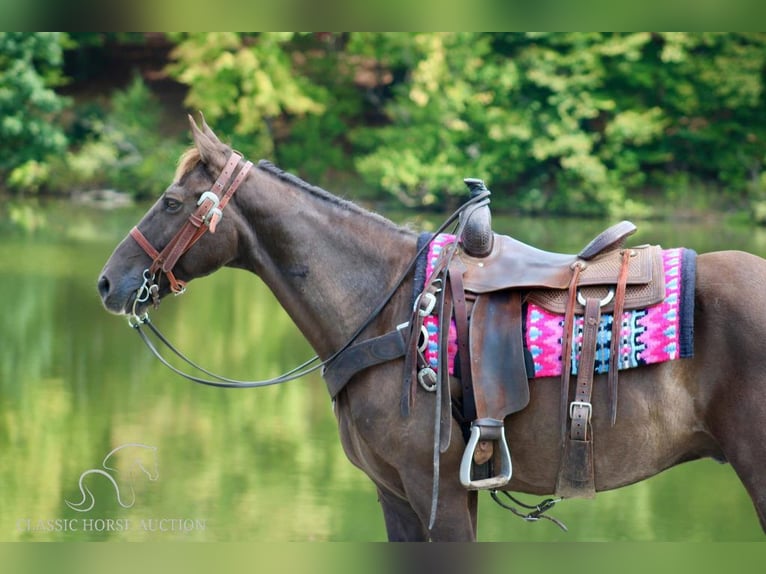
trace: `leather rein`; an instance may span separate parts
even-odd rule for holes
[[[228,388],[255,388],[279,384],[297,379],[327,366],[348,349],[367,327],[376,319],[416,266],[418,259],[428,249],[432,239],[444,231],[459,218],[460,214],[486,200],[488,193],[475,196],[460,206],[434,233],[431,239],[420,248],[402,274],[361,325],[337,351],[323,361],[316,355],[293,369],[273,378],[253,381],[233,379],[218,375],[202,367],[184,355],[163,335],[151,321],[147,311],[139,316],[136,305],[147,302],[151,298],[155,308],[160,304],[159,287],[156,281],[159,272],[166,274],[173,294],[179,295],[185,292],[186,284],[174,276],[173,269],[178,260],[208,231],[215,233],[216,226],[223,216],[223,210],[252,167],[252,163],[248,160],[232,180],[242,156],[233,151],[223,170],[211,189],[203,193],[198,201],[198,206],[182,227],[160,252],[155,248],[137,227],[133,227],[129,234],[153,261],[143,273],[143,283],[137,290],[128,323],[138,334],[147,347],[160,362],[175,373],[193,382],[209,386]],[[165,347],[188,365],[210,377],[209,379],[186,373],[169,362],[142,328],[145,324]],[[398,329],[406,328],[409,323],[403,323]]]

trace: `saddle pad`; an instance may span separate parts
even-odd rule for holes
[[[623,315],[619,369],[625,369],[680,358],[693,357],[693,324],[696,254],[693,250],[678,248],[663,251],[662,256],[666,282],[664,301],[644,309],[627,311]],[[526,303],[524,327],[525,351],[534,366],[534,373],[529,372],[530,378],[556,376],[561,374],[562,364],[561,344],[563,332],[564,316],[551,313],[531,303]],[[455,241],[454,235],[442,234],[434,238],[426,258],[416,272],[416,291],[422,290],[424,278],[429,277],[443,247]],[[595,366],[595,373],[604,373],[608,371],[611,329],[613,318],[611,314],[602,314]],[[423,319],[429,338],[424,354],[432,368],[438,369],[438,350],[439,332],[438,319],[432,315]],[[582,336],[582,317],[577,317],[574,327],[572,373],[576,375]],[[448,365],[450,374],[454,373],[454,362],[457,351],[457,336],[454,321],[450,325],[448,348]]]
[[[662,256],[665,275],[665,298],[661,303],[637,310],[623,312],[618,364],[620,370],[693,356],[693,332],[694,286],[696,263],[696,253],[690,249],[676,248],[662,251]],[[559,376],[562,370],[562,344],[564,317],[530,303],[526,307],[524,332],[526,348],[531,355],[534,366],[534,377]],[[608,372],[612,326],[614,319],[613,314],[602,314],[599,328],[594,369],[597,375]],[[576,315],[572,341],[572,374],[577,374],[583,330],[583,318]]]

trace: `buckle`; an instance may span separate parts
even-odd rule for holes
[[[220,200],[218,196],[214,192],[210,191],[205,191],[200,197],[197,203],[198,206],[202,204],[204,201],[209,200],[213,202],[213,208],[217,208],[219,204]]]
[[[425,317],[431,314],[436,306],[437,300],[436,295],[442,291],[442,278],[437,278],[427,283],[420,295],[416,300],[413,309],[417,309],[419,316]]]
[[[141,325],[147,323],[149,320],[148,312],[147,314],[146,312],[139,316],[134,313],[127,316],[128,324],[133,328],[137,328]]]
[[[418,381],[422,388],[428,392],[435,392],[437,387],[438,381],[436,372],[431,367],[426,367],[418,371],[417,376]]]
[[[586,421],[590,422],[592,414],[592,405],[590,402],[580,401],[574,401],[570,403],[569,414],[570,418],[574,419],[574,407],[580,407],[585,408],[587,411]]]
[[[209,226],[211,225],[211,221],[215,219],[215,223],[222,218],[222,211],[217,207],[212,207],[203,218],[203,223]]]
[[[424,291],[418,299],[416,303],[416,307],[418,311],[419,316],[424,317],[430,315],[433,311],[435,307],[437,300],[435,294],[431,292]]]

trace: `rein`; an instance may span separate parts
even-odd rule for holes
[[[180,257],[194,245],[208,229],[214,234],[216,225],[223,215],[222,210],[244,179],[253,163],[247,161],[227,190],[226,186],[242,156],[233,152],[211,191],[202,194],[195,212],[161,252],[155,249],[135,226],[129,233],[153,261],[143,274],[144,281],[136,292],[132,312],[128,317],[128,323],[138,334],[146,346],[159,361],[173,372],[193,382],[209,386],[228,388],[256,388],[285,383],[302,377],[325,367],[341,355],[374,321],[393,297],[415,267],[419,257],[427,251],[432,240],[455,222],[464,211],[486,200],[489,191],[472,197],[451,214],[417,252],[402,274],[361,325],[337,351],[323,361],[316,355],[293,369],[273,378],[253,381],[233,379],[212,373],[188,358],[171,343],[150,320],[147,312],[139,316],[136,307],[152,298],[155,308],[159,303],[159,288],[155,280],[158,270],[167,276],[174,294],[179,295],[186,291],[185,283],[176,279],[173,274],[173,268]],[[143,329],[144,325],[174,354],[191,367],[207,375],[210,379],[199,377],[185,372],[171,364],[162,354]],[[223,193],[219,200],[213,189]],[[398,328],[405,328],[409,323],[404,323]]]

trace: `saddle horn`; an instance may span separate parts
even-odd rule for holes
[[[493,234],[491,224],[491,214],[489,206],[489,198],[488,198],[466,213],[460,240],[465,252],[474,257],[486,257],[492,251],[493,243]],[[464,183],[468,186],[471,199],[483,193],[490,194],[483,180],[472,178],[465,178]]]

